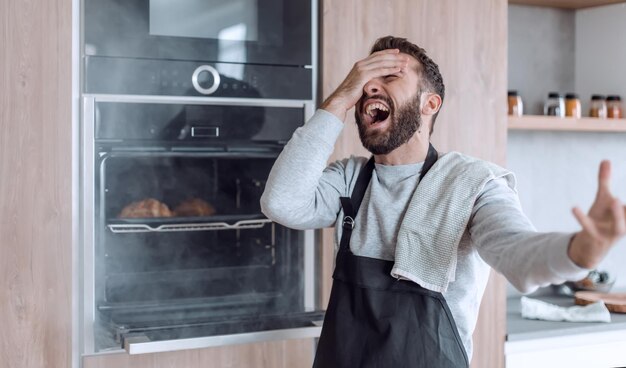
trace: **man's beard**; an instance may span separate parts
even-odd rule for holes
[[[420,95],[418,92],[415,97],[401,106],[396,111],[393,106],[393,102],[390,99],[383,96],[376,96],[368,97],[385,101],[390,108],[391,113],[387,119],[390,119],[388,129],[383,132],[373,130],[368,133],[367,128],[361,121],[362,106],[366,99],[364,97],[359,105],[361,111],[355,111],[355,117],[358,128],[361,141],[364,147],[374,155],[388,154],[409,140],[420,127],[422,122],[420,111]]]

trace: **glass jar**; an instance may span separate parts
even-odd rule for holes
[[[591,117],[599,118],[603,118],[603,119],[607,117],[607,104],[605,100],[605,96],[601,95],[592,95],[591,99],[589,115]]]
[[[581,104],[577,94],[573,93],[568,93],[565,97],[565,115],[568,117],[581,118]]]
[[[560,94],[555,92],[551,92],[548,94],[548,98],[544,106],[544,115],[550,116],[565,117],[565,102],[562,94]]]
[[[522,116],[523,114],[523,104],[522,100],[517,91],[513,90],[509,91],[508,92],[508,115],[515,116]]]
[[[612,118],[619,119],[623,117],[623,110],[621,101],[621,97],[617,95],[609,95],[606,100],[607,108],[607,118]]]

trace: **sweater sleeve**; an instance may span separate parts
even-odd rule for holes
[[[277,159],[269,175],[261,201],[262,212],[270,219],[287,227],[298,229],[310,229],[328,227],[334,224],[340,209],[339,197],[346,192],[346,183],[344,169],[345,162],[339,161],[327,166],[328,160],[333,151],[335,143],[343,127],[343,123],[331,113],[319,109],[305,125],[297,129]]]
[[[470,235],[480,255],[489,265],[502,274],[521,292],[528,293],[540,287],[584,278],[589,271],[574,264],[566,253],[573,233],[539,233],[524,214],[516,192],[506,184],[506,180],[501,178],[489,181],[477,199],[470,221]]]

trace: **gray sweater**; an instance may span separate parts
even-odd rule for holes
[[[505,179],[496,179],[487,183],[473,207],[471,218],[457,250],[456,278],[443,294],[449,306],[470,360],[472,355],[472,334],[476,324],[480,304],[488,279],[490,266],[502,274],[519,290],[526,293],[548,284],[583,278],[588,271],[577,266],[567,257],[567,247],[573,233],[538,233],[522,211],[516,192],[509,187]],[[363,157],[352,157],[326,165],[344,124],[335,115],[319,109],[306,124],[297,130],[277,160],[270,174],[261,201],[262,212],[270,219],[291,228],[300,229],[314,229],[339,225],[341,208],[339,197],[350,196],[360,170],[368,159]],[[423,163],[389,166],[377,164],[356,219],[356,225],[350,243],[351,251],[357,255],[393,261],[398,231],[412,195],[416,188]],[[342,226],[335,226],[335,245],[338,246]]]

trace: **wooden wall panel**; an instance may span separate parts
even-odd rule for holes
[[[321,22],[321,76],[320,101],[331,93],[348,73],[354,62],[368,55],[369,49],[376,38],[387,35],[402,36],[423,47],[439,65],[446,85],[446,95],[442,110],[436,122],[433,143],[441,152],[454,150],[502,164],[505,160],[506,135],[507,2],[503,0],[432,1],[424,0],[399,0],[384,2],[369,0],[323,0]],[[482,304],[481,315],[475,335],[474,367],[500,367],[504,365],[503,347],[505,332],[505,284],[501,276],[493,276]],[[345,129],[338,141],[332,160],[343,158],[350,154],[366,154],[360,143],[351,111],[347,120]],[[333,265],[332,230],[324,231],[323,258],[324,285],[322,303],[327,303]]]
[[[204,368],[208,367],[223,368],[242,368],[246,367],[265,368],[310,368],[313,362],[314,346],[312,338],[301,340],[290,340],[244,345],[237,345],[215,348],[199,349],[174,352],[136,355],[130,355],[123,353],[93,356],[84,356],[83,361],[83,368],[193,368]]]
[[[4,367],[71,367],[71,346],[72,306],[71,302],[72,242],[72,226],[71,165],[72,161],[71,46],[71,28],[72,6],[71,0],[32,1],[28,0],[2,0],[0,4],[0,154],[0,324],[0,364]]]

